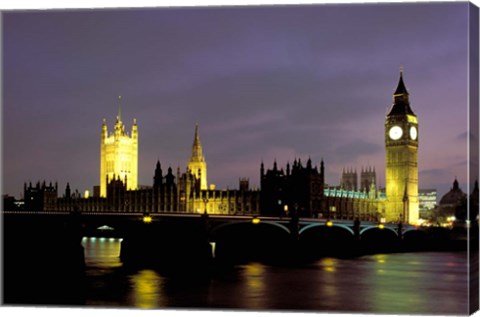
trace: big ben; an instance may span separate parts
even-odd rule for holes
[[[386,194],[385,219],[387,222],[394,221],[400,221],[404,223],[415,224],[419,216],[418,187],[418,122],[417,117],[411,109],[409,99],[409,94],[405,86],[403,79],[403,72],[401,69],[399,82],[396,90],[393,96],[393,103],[386,117],[385,124],[386,171]]]

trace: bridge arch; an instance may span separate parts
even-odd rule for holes
[[[336,257],[352,257],[355,251],[356,241],[354,232],[351,228],[344,224],[335,224],[333,221],[328,224],[324,223],[314,223],[304,226],[299,232],[299,246],[301,253],[306,260],[315,260],[321,257],[327,256]]]
[[[361,230],[360,231],[360,236],[361,236],[366,232],[370,230],[376,230],[374,229],[381,230],[388,230],[392,232],[398,237],[398,233],[397,232],[394,228],[387,226],[385,226],[381,228],[378,226],[369,226],[367,227],[366,227]]]
[[[397,232],[394,228],[387,226],[368,226],[360,231],[360,243],[363,253],[367,254],[380,253],[387,253],[397,251],[399,250],[400,240]]]
[[[419,230],[416,228],[409,228],[403,232],[403,239],[402,241],[404,250],[409,251],[420,251],[427,250],[429,246],[429,236],[427,232],[423,230]]]
[[[262,221],[261,218],[259,222],[246,221],[223,223],[211,229],[210,234],[211,241],[215,243],[215,256],[218,260],[237,263],[254,260],[265,261],[274,261],[285,257],[289,254],[286,251],[291,240],[290,230],[283,225],[268,221]]]
[[[313,223],[304,227],[299,230],[299,235],[312,228],[326,226],[326,224],[324,223]],[[339,224],[333,223],[332,226],[342,228],[348,231],[353,235],[354,235],[354,231],[351,228],[344,224]]]
[[[403,231],[403,234],[405,234],[409,232],[417,232],[421,230],[419,230],[415,227],[409,227],[407,228]]]
[[[289,228],[279,223],[271,221],[266,221],[260,220],[260,222],[256,224],[253,224],[251,220],[245,220],[247,221],[237,222],[231,222],[223,223],[217,226],[216,226],[210,230],[210,234],[215,237],[215,234],[223,229],[228,226],[239,225],[244,224],[242,225],[249,224],[257,226],[266,224],[274,226],[279,228],[289,234],[291,233]]]

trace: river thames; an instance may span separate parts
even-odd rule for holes
[[[139,266],[134,269],[124,267],[119,258],[121,239],[83,237],[82,244],[85,249],[85,260],[86,264],[85,283],[86,290],[85,307],[158,309],[162,308],[185,309],[207,309],[253,311],[328,312],[342,313],[417,314],[468,315],[468,269],[466,252],[432,252],[381,254],[364,256],[352,259],[323,258],[306,265],[291,267],[272,266],[256,262],[251,262],[217,269],[209,274],[168,274],[157,269]],[[191,263],[192,271],[196,272],[196,263]]]

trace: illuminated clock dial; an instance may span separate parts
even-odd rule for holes
[[[403,134],[403,131],[401,127],[397,126],[393,126],[389,131],[389,137],[393,140],[397,140],[401,138]]]
[[[412,140],[416,140],[417,136],[417,131],[416,127],[412,126],[410,129],[410,137]]]

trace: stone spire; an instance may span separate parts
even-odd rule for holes
[[[161,165],[159,160],[157,160],[156,166],[154,174],[154,187],[161,187],[162,185],[163,176],[162,173]]]
[[[203,156],[203,152],[201,144],[199,135],[199,131],[198,124],[196,124],[195,130],[194,141],[192,147],[192,152],[191,161],[194,162],[201,162],[205,160]]]
[[[118,96],[118,111],[116,119],[117,119],[117,122],[121,122],[121,102],[122,96]]]
[[[207,167],[202,148],[200,141],[198,124],[196,124],[195,131],[194,139],[192,147],[192,155],[190,160],[188,164],[188,169],[190,173],[200,180],[200,190],[207,190]]]
[[[403,67],[401,67],[400,70],[400,77],[398,85],[396,90],[394,94],[394,96],[399,95],[408,95],[408,92],[405,86],[403,79]]]

